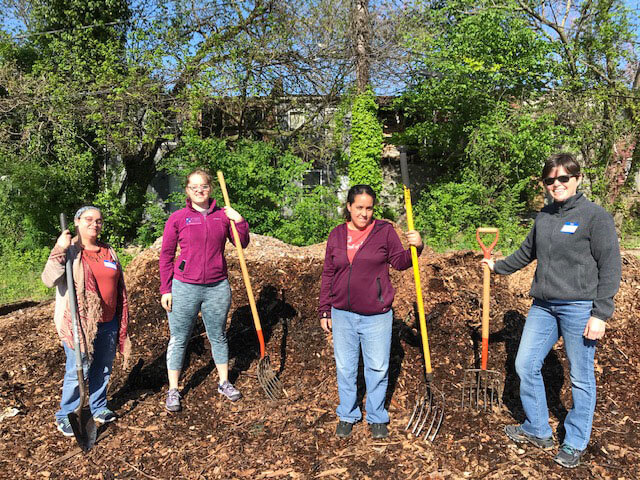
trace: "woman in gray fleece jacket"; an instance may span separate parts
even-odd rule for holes
[[[553,448],[553,442],[541,369],[545,358],[559,338],[563,336],[565,349],[570,365],[573,405],[564,422],[566,433],[563,443],[554,459],[560,465],[569,468],[577,467],[589,441],[596,401],[594,362],[596,344],[604,335],[607,321],[613,314],[614,306],[613,298],[618,290],[621,277],[621,264],[619,246],[613,219],[603,208],[593,203],[577,190],[582,180],[579,166],[572,154],[562,153],[551,156],[542,169],[542,181],[553,202],[540,211],[530,232],[518,250],[503,260],[483,260],[496,274],[511,274],[537,259],[537,266],[530,293],[534,300],[526,320],[518,350],[515,366],[520,379],[520,395],[526,418],[522,425],[508,425],[504,432],[517,443],[529,442],[543,449]]]

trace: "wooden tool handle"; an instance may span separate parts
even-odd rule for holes
[[[483,264],[483,284],[482,307],[482,346],[481,367],[482,371],[487,369],[488,359],[489,324],[490,310],[490,270],[488,265]],[[494,227],[479,227],[476,232],[476,238],[483,252],[484,258],[489,259],[491,256],[491,252],[496,245],[499,237],[499,229]],[[487,233],[496,234],[493,241],[488,248],[482,241],[480,235]]]
[[[260,346],[260,359],[264,358],[265,354],[265,347],[263,334],[254,296],[247,268],[242,246],[240,240],[234,221],[230,219],[231,228],[234,239],[235,246],[237,251],[244,282],[246,288],[254,323]],[[227,206],[231,207],[225,181],[222,171],[217,171],[217,175],[220,185],[226,207]]]

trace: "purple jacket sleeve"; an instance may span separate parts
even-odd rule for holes
[[[330,313],[331,307],[331,303],[330,296],[335,268],[332,259],[332,235],[330,235],[327,244],[323,269],[321,280],[321,286],[319,298],[319,306],[318,310],[321,315],[325,312]]]
[[[239,237],[242,248],[246,248],[248,245],[250,240],[249,231],[249,223],[244,219],[240,222],[236,222],[235,225],[238,232]],[[231,243],[235,245],[235,242],[231,228],[231,221],[229,221],[227,236]]]
[[[178,239],[178,232],[176,220],[176,217],[172,215],[167,221],[164,229],[161,249],[159,261],[160,283],[160,294],[171,293],[171,282],[173,278],[174,261]]]
[[[411,253],[411,249],[409,248],[405,250],[396,232],[393,228],[389,228],[389,231],[387,241],[389,262],[393,268],[400,271],[408,268],[412,266]],[[418,256],[421,255],[423,248],[417,249]]]

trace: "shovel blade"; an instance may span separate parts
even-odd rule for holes
[[[258,361],[257,375],[258,381],[269,398],[274,400],[284,398],[286,394],[285,393],[281,381],[271,367],[269,357],[265,356]]]
[[[86,452],[90,450],[95,443],[97,436],[97,428],[91,412],[89,406],[85,405],[80,407],[67,415],[70,423],[76,440],[82,450]]]
[[[498,407],[502,405],[502,396],[504,388],[504,381],[501,373],[494,370],[472,369],[467,369],[464,373],[461,398],[461,406],[463,409],[467,407],[482,410],[492,409],[494,405]]]

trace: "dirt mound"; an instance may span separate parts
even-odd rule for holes
[[[482,278],[479,253],[470,251],[441,254],[425,251],[419,260],[435,380],[446,396],[446,412],[443,426],[433,445],[404,432],[415,398],[424,392],[422,354],[415,319],[413,276],[410,270],[391,274],[396,291],[389,391],[390,439],[373,442],[365,425],[357,424],[349,440],[335,438],[337,392],[331,342],[319,328],[316,311],[325,244],[302,248],[290,246],[271,238],[252,234],[246,257],[272,365],[279,370],[288,397],[278,401],[267,400],[255,377],[258,346],[237,258],[230,244],[227,250],[233,301],[228,325],[231,377],[245,397],[235,404],[222,400],[216,392],[217,377],[201,322],[194,331],[182,380],[184,411],[171,417],[162,409],[167,386],[165,356],[168,331],[166,316],[159,303],[158,244],[135,257],[125,274],[131,302],[131,334],[134,347],[132,368],[125,372],[117,361],[110,386],[110,405],[121,418],[102,432],[98,445],[87,456],[80,454],[73,441],[58,435],[53,424],[65,361],[52,324],[52,302],[14,311],[0,318],[0,416],[7,407],[17,407],[19,415],[0,420],[0,470],[4,477],[33,478],[195,478],[561,478],[566,473],[554,465],[551,454],[510,443],[502,432],[503,425],[523,420],[513,359],[529,303],[528,291],[534,266],[508,277],[492,277],[489,367],[505,373],[504,407],[485,412],[459,409],[463,370],[477,366]],[[624,257],[622,288],[616,299],[617,312],[598,351],[597,374],[599,388],[593,435],[584,463],[575,474],[579,478],[637,478],[640,474],[640,438],[638,434],[640,403],[634,394],[640,375],[637,357],[640,333],[636,317],[639,310],[640,260],[632,255]],[[568,366],[561,347],[552,350],[544,367],[553,426],[558,427],[570,406]]]

